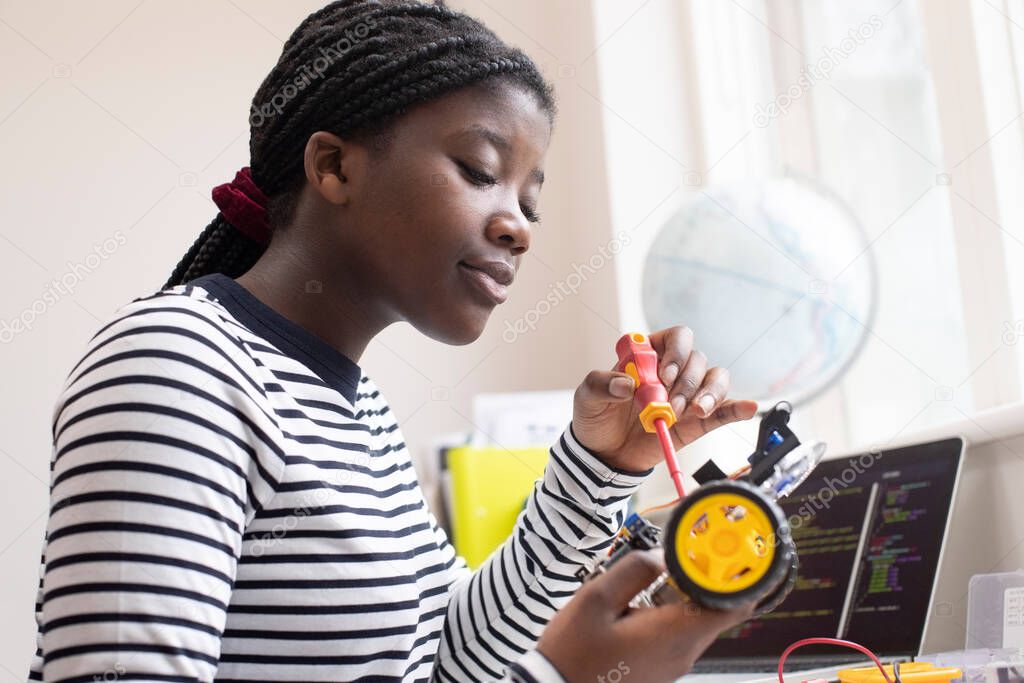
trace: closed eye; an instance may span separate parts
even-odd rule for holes
[[[499,182],[497,178],[462,161],[456,160],[457,164],[473,185],[481,187],[491,187],[497,185]],[[526,219],[532,223],[539,223],[542,217],[537,213],[536,209],[527,205],[520,204],[520,209]]]
[[[496,185],[498,181],[495,177],[471,166],[461,161],[457,161],[458,166],[473,184],[482,187],[488,187]]]

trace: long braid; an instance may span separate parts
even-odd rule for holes
[[[412,106],[478,83],[501,79],[520,85],[534,94],[551,117],[556,111],[551,88],[527,55],[503,43],[495,34],[473,18],[448,8],[442,0],[429,3],[400,0],[339,0],[306,17],[285,43],[280,59],[258,89],[252,103],[250,150],[252,179],[267,197],[268,221],[275,232],[290,223],[299,194],[305,183],[303,152],[310,136],[321,129],[342,136],[377,136]],[[164,287],[171,287],[215,271],[235,278],[250,269],[265,249],[241,233],[219,212],[177,265]]]

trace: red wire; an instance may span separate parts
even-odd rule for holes
[[[796,649],[803,646],[813,644],[825,644],[843,646],[856,650],[866,655],[878,666],[886,683],[892,683],[882,664],[876,655],[869,649],[854,642],[845,640],[832,638],[819,637],[817,638],[808,638],[796,641],[785,649],[780,657],[778,667],[778,673],[779,683],[785,683],[783,673],[785,661],[789,654]]]
[[[680,498],[685,497],[683,481],[683,476],[680,470],[672,440],[670,435],[668,426],[663,418],[659,418],[654,421],[659,439],[661,443],[665,461],[679,497]]]

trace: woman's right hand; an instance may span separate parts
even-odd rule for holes
[[[566,606],[559,611],[546,627],[538,643],[537,650],[548,659],[568,683],[603,683],[627,678],[638,683],[652,683],[673,681],[689,672],[693,664],[720,633],[751,618],[756,603],[735,610],[721,611],[704,608],[695,603],[682,601],[658,607],[630,609],[627,604],[665,570],[662,550],[634,551],[613,565],[606,574],[586,583]]]

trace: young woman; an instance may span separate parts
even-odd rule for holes
[[[631,612],[626,605],[662,568],[654,555],[636,555],[578,592],[575,570],[607,546],[623,520],[626,501],[660,457],[657,441],[639,429],[628,375],[596,370],[588,374],[575,394],[574,414],[510,539],[471,575],[425,506],[403,438],[383,396],[357,364],[367,345],[384,327],[402,320],[444,344],[465,344],[477,339],[494,307],[503,301],[530,242],[554,113],[551,90],[526,55],[505,45],[477,21],[443,6],[413,2],[341,0],[306,18],[283,48],[282,56],[255,96],[251,113],[251,167],[213,193],[221,211],[184,257],[162,292],[131,302],[99,331],[72,372],[54,410],[51,508],[38,605],[39,647],[30,678],[52,681],[282,681],[487,680],[592,681],[629,671],[634,681],[668,680],[682,674],[717,634],[748,616],[674,606]],[[685,327],[651,335],[680,418],[673,435],[679,448],[721,424],[753,417],[757,404],[726,399],[728,375],[708,366]]]

